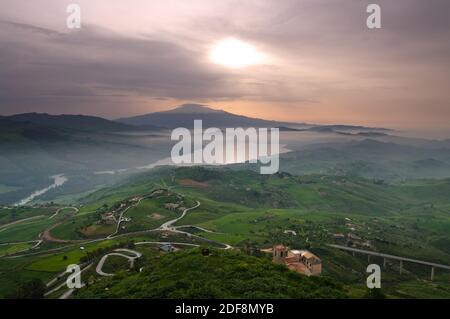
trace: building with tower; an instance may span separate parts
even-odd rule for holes
[[[311,252],[307,250],[290,250],[285,246],[280,244],[273,247],[273,262],[279,264],[284,264],[290,269],[299,273],[309,276],[313,275],[316,276],[321,274],[322,270],[322,264],[321,259]]]

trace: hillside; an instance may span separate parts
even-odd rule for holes
[[[146,165],[167,156],[168,148],[166,141],[158,142],[158,138],[165,133],[119,123],[96,117],[73,115],[52,115],[31,113],[0,118],[0,147],[2,151],[0,155],[0,204],[10,204],[26,197],[34,191],[48,186],[50,177],[58,174],[75,175],[79,176],[78,182],[71,178],[65,193],[88,191],[101,181],[89,181],[100,177],[92,175],[94,171],[108,171]],[[149,142],[149,137],[153,137],[156,141]]]
[[[46,127],[63,129],[68,130],[105,131],[118,131],[137,130],[136,127],[112,121],[99,117],[82,115],[53,115],[42,113],[27,113],[23,114],[18,114],[3,118],[3,120],[9,120],[14,126],[19,127],[25,124],[34,124],[41,127]],[[148,130],[151,127],[147,127]]]
[[[93,266],[83,278],[94,285],[82,291],[78,298],[117,298],[240,297],[275,297],[279,298],[340,297],[341,290],[325,279],[299,277],[270,263],[268,256],[258,251],[282,243],[294,249],[307,249],[318,255],[323,263],[322,276],[343,284],[350,298],[366,298],[367,256],[354,256],[327,246],[331,244],[346,245],[368,250],[448,265],[450,261],[449,240],[450,221],[448,217],[450,180],[425,180],[390,184],[351,176],[297,175],[283,173],[267,176],[252,172],[220,168],[186,167],[180,168],[162,167],[154,170],[129,176],[117,184],[90,193],[71,208],[59,205],[0,209],[0,255],[24,254],[23,258],[0,258],[0,295],[8,294],[17,283],[38,277],[46,283],[63,271],[68,264],[85,262],[85,256],[93,256],[92,263],[98,265],[100,256],[112,251],[120,243],[143,254],[135,268],[145,267],[143,273],[125,272],[127,260],[110,258],[104,271],[117,274],[111,280],[97,275]],[[399,274],[398,261],[389,260],[383,272],[383,291],[388,298],[449,298],[448,271],[437,270],[433,281],[429,280],[429,268],[408,263],[404,265],[404,272]],[[196,246],[233,247],[237,250],[214,250],[211,257],[202,257],[198,250],[189,247]],[[172,242],[180,251],[166,255],[159,251],[158,243]],[[117,233],[116,223],[106,218],[110,213],[124,218]],[[370,262],[382,265],[383,259],[371,258]],[[48,298],[57,298],[65,291],[61,290]],[[39,242],[39,250],[31,248]],[[188,207],[190,212],[181,213]],[[38,240],[45,234],[43,242]]]
[[[341,286],[330,279],[319,277],[306,277],[289,270],[284,266],[274,264],[268,259],[249,256],[242,253],[219,250],[215,249],[210,256],[206,257],[201,254],[201,250],[197,248],[165,255],[159,259],[147,260],[144,264],[144,270],[140,273],[135,273],[118,275],[110,279],[103,279],[97,283],[79,291],[76,297],[92,299],[99,298],[125,298],[129,299],[160,298],[280,298],[345,298],[346,294]]]
[[[370,139],[364,139],[340,143],[321,143],[313,145],[307,145],[300,150],[287,153],[281,155],[280,165],[282,170],[295,174],[325,173],[332,175],[353,175],[368,178],[382,179],[389,181],[400,181],[406,179],[435,178],[445,178],[450,177],[450,147],[433,147],[426,145],[417,146],[401,144]]]

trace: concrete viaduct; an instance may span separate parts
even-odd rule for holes
[[[403,268],[403,262],[408,262],[427,266],[431,267],[431,275],[430,279],[433,281],[435,274],[435,268],[445,269],[446,270],[450,270],[450,266],[419,260],[408,258],[392,255],[354,248],[340,245],[329,244],[328,246],[342,250],[348,251],[352,252],[353,256],[357,253],[369,256],[368,257],[368,262],[370,262],[370,257],[372,256],[383,257],[383,266],[385,269],[387,260],[398,260],[400,264],[400,274],[402,274]]]

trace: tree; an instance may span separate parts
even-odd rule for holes
[[[368,289],[367,293],[365,294],[365,298],[370,299],[386,299],[386,296],[381,289],[377,288],[373,288],[375,289]]]
[[[42,299],[44,296],[46,288],[45,284],[43,283],[41,279],[35,278],[34,278],[19,285],[19,286],[15,292],[9,296],[7,297],[10,299]]]

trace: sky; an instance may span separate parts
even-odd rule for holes
[[[33,0],[0,0],[0,115],[30,112],[45,112],[53,114],[85,114],[116,118],[167,110],[184,103],[200,103],[231,112],[261,118],[325,124],[335,123],[377,126],[407,129],[449,129],[450,118],[450,1],[446,0],[260,0],[151,0]],[[263,57],[256,64],[236,67],[218,63],[211,59],[211,52],[228,39],[240,41]],[[66,7],[75,2],[81,7],[81,29],[69,30],[66,25]],[[370,29],[366,27],[367,7],[371,2],[381,6],[381,29]]]

